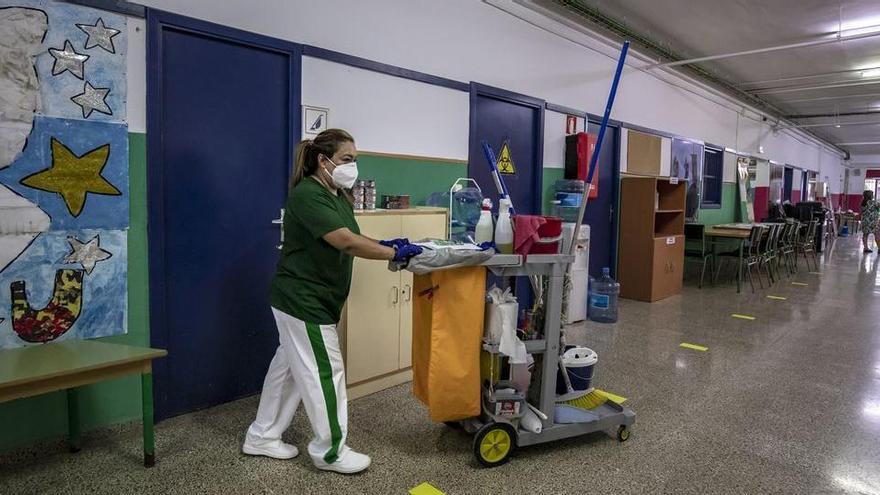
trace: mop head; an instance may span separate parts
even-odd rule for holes
[[[581,409],[590,410],[597,408],[607,402],[608,398],[603,394],[594,389],[589,389],[588,392],[581,396],[573,399],[562,401],[560,403]]]

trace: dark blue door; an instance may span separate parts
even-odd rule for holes
[[[278,339],[269,305],[268,287],[278,256],[279,228],[271,223],[284,205],[295,137],[299,134],[300,49],[296,45],[152,10],[149,16],[148,144],[151,322],[151,343],[169,350],[169,357],[156,363],[156,415],[160,419],[229,401],[258,391]]]
[[[485,197],[491,197],[497,209],[498,195],[480,144],[483,139],[489,142],[500,161],[502,148],[507,142],[515,174],[502,174],[517,213],[530,214],[540,214],[542,205],[541,192],[543,161],[543,129],[544,101],[472,82],[471,89],[469,163],[468,174],[479,183]]]
[[[540,214],[542,205],[543,139],[544,101],[472,82],[470,100],[470,134],[468,175],[477,181],[485,197],[492,197],[496,214],[499,196],[491,175],[489,166],[481,146],[482,140],[486,140],[494,150],[499,162],[502,160],[503,148],[507,145],[513,173],[502,174],[516,212],[520,214]],[[533,299],[528,278],[520,276],[516,282],[516,295],[521,307],[530,307]],[[502,282],[491,276],[489,284],[498,284]]]
[[[617,236],[615,226],[615,207],[617,200],[617,188],[619,172],[619,163],[618,158],[619,148],[618,144],[619,128],[615,127],[607,127],[595,173],[599,174],[598,197],[589,200],[584,218],[584,222],[589,225],[591,231],[589,267],[590,276],[597,277],[601,276],[602,268],[608,266],[614,274],[616,265],[616,244]],[[600,124],[589,121],[588,132],[592,134],[598,135]]]

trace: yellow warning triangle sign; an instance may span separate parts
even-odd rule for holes
[[[515,167],[511,157],[509,143],[505,142],[501,148],[499,157],[497,162],[497,166],[500,173],[507,174],[516,174]]]

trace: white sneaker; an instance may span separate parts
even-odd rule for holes
[[[242,452],[247,455],[264,456],[276,459],[283,460],[291,459],[297,456],[299,452],[296,446],[282,442],[281,440],[275,440],[258,443],[246,440],[242,447]]]
[[[361,454],[349,449],[345,448],[340,456],[335,462],[328,464],[322,460],[315,460],[315,465],[319,470],[331,471],[344,474],[354,474],[365,470],[371,465],[371,459],[368,455]]]

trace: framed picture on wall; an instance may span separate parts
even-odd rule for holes
[[[303,106],[302,112],[303,118],[303,133],[311,135],[316,135],[322,132],[328,128],[329,109],[325,108],[309,106]]]
[[[700,206],[700,200],[702,193],[703,156],[704,152],[703,145],[685,140],[673,138],[671,149],[671,160],[670,177],[676,177],[687,182],[686,205],[686,220],[696,220]]]

